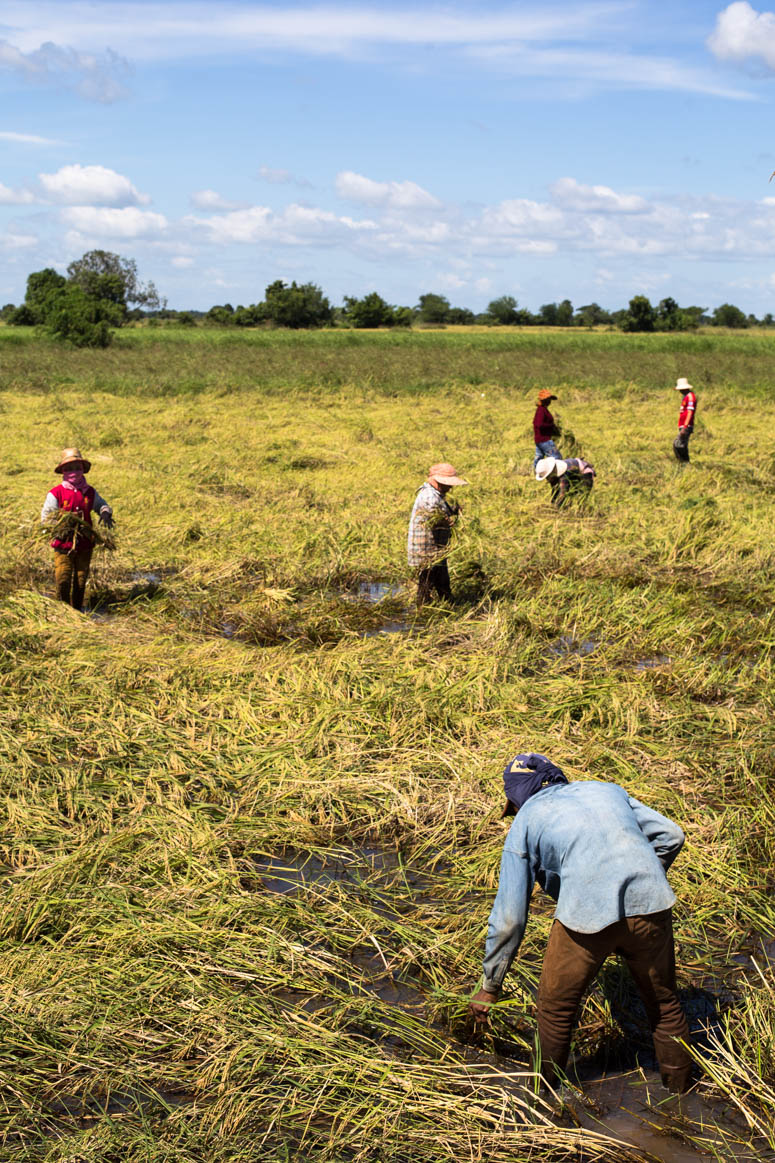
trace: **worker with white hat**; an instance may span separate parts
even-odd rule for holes
[[[50,543],[54,551],[54,563],[57,597],[81,612],[95,538],[92,523],[92,513],[96,512],[101,523],[109,527],[113,525],[112,508],[87,481],[85,474],[91,470],[91,464],[76,447],[64,450],[54,471],[62,476],[62,482],[51,489],[47,495],[41,513],[41,523],[51,522],[55,524],[54,536]],[[56,515],[60,510],[73,515],[72,519],[56,521]]]
[[[570,458],[544,457],[535,465],[535,477],[538,482],[545,481],[551,485],[551,502],[558,507],[562,507],[571,491],[584,491],[584,499],[587,499],[595,478],[595,468],[582,458]]]
[[[418,585],[417,604],[419,609],[430,597],[433,588],[442,600],[452,599],[447,560],[452,531],[462,509],[457,501],[447,500],[447,494],[452,487],[467,485],[467,481],[460,476],[454,466],[446,461],[431,465],[426,482],[419,488],[412,510],[408,534],[408,562],[410,567],[418,571]]]
[[[697,399],[693,389],[687,378],[679,377],[674,388],[682,393],[682,398],[678,424],[678,434],[673,443],[674,454],[680,463],[688,463],[690,459],[688,450],[689,440],[693,430],[697,405]]]

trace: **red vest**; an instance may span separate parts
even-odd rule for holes
[[[61,484],[49,490],[56,497],[60,510],[78,512],[86,524],[91,526],[92,522],[91,517],[95,494],[94,488],[89,484],[84,494],[76,489],[68,488]],[[50,542],[51,547],[61,552],[68,552],[73,549],[73,539],[63,540],[56,538]],[[86,534],[82,534],[82,541],[87,539],[92,540]]]

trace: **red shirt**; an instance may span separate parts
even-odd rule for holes
[[[684,427],[693,428],[697,404],[695,392],[689,391],[682,398],[678,424],[679,429]]]
[[[544,404],[539,404],[536,410],[533,422],[535,443],[539,444],[552,439],[556,432],[554,419],[548,408]]]

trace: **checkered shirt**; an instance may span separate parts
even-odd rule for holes
[[[419,489],[412,510],[408,534],[408,563],[411,568],[427,568],[443,558],[451,537],[452,526],[457,512],[456,508],[449,504],[439,491],[426,481]]]

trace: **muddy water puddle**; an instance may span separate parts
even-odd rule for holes
[[[344,849],[333,849],[321,855],[289,852],[279,856],[264,856],[257,858],[254,866],[265,889],[277,893],[294,893],[306,888],[342,883],[354,886],[368,883],[369,887],[399,889],[405,898],[428,892],[432,879],[432,875],[411,866],[399,851],[376,847],[363,846]]]

